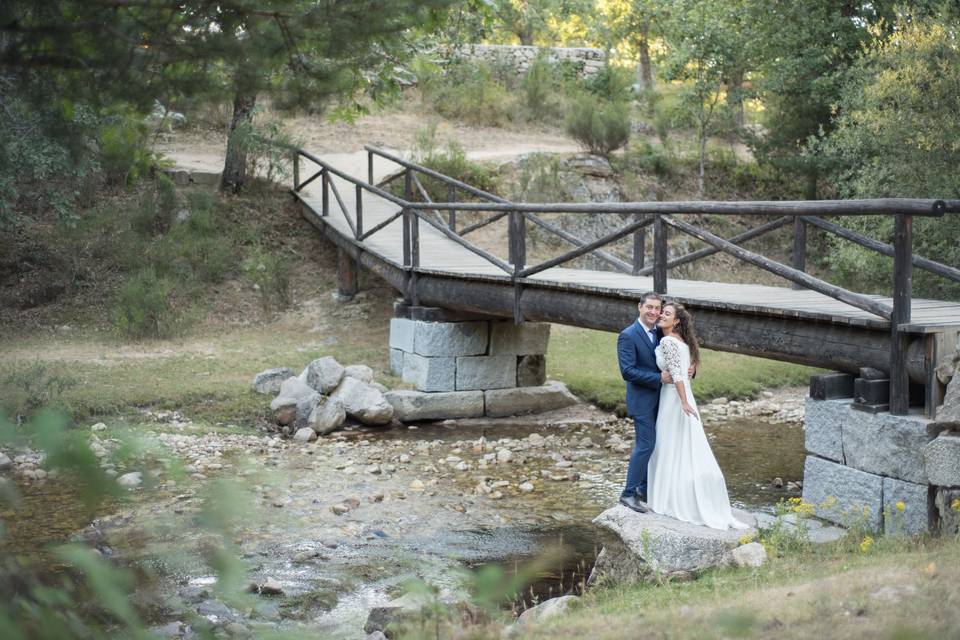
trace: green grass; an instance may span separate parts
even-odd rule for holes
[[[300,326],[283,326],[273,323],[244,329],[228,330],[216,335],[193,336],[185,342],[160,341],[141,345],[143,352],[125,351],[130,357],[112,357],[105,363],[90,361],[98,349],[112,356],[120,349],[119,345],[82,343],[74,345],[37,340],[28,345],[17,345],[43,359],[46,351],[55,350],[65,355],[52,364],[69,372],[76,384],[62,393],[61,403],[79,418],[125,414],[142,407],[177,410],[193,419],[214,422],[237,422],[248,424],[268,415],[270,398],[251,392],[250,382],[254,374],[266,368],[286,366],[298,373],[310,360],[326,355],[333,355],[343,364],[365,363],[374,368],[379,379],[391,384],[392,380],[387,374],[387,322],[371,322],[363,333],[335,332],[335,344],[323,345],[325,335],[309,334]],[[0,375],[0,399],[9,411],[24,402],[24,388]],[[8,359],[7,371],[25,371],[35,366],[36,359]]]
[[[553,325],[547,359],[547,373],[549,378],[563,381],[579,398],[605,409],[623,411],[625,399],[624,383],[620,375],[616,353],[617,333]],[[787,386],[804,386],[808,384],[810,375],[819,371],[815,368],[741,355],[702,349],[702,362],[693,386],[696,398],[701,402],[720,396],[731,398],[753,398],[763,389]]]
[[[867,638],[954,638],[960,629],[960,609],[940,605],[960,596],[960,542],[952,538],[932,539],[879,538],[866,554],[859,551],[855,540],[846,540],[828,546],[772,559],[760,569],[714,569],[694,581],[636,585],[628,588],[600,588],[588,592],[575,610],[540,625],[526,627],[518,637],[560,640],[587,637],[597,640],[631,637],[710,638],[719,637],[768,638],[862,637]]]

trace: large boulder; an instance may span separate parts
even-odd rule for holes
[[[340,400],[347,414],[364,424],[371,425],[383,425],[389,423],[393,417],[394,410],[381,391],[362,381],[352,377],[344,377],[340,384],[331,395],[331,399]]]
[[[371,367],[361,364],[359,364],[346,366],[344,370],[344,375],[355,378],[367,383],[372,383],[374,380],[374,373]]]
[[[319,393],[328,394],[339,385],[345,374],[345,368],[341,365],[330,355],[311,361],[300,375],[300,379],[310,387]]]
[[[960,376],[953,375],[947,386],[945,395],[942,406],[937,409],[936,414],[936,422],[938,426],[954,428],[960,428]]]
[[[291,369],[284,367],[280,368],[273,368],[262,371],[254,376],[251,383],[252,390],[257,393],[266,395],[273,394],[277,394],[280,390],[282,382],[295,375]]]
[[[578,596],[570,595],[567,595],[547,600],[522,612],[517,620],[517,624],[524,624],[544,620],[562,613],[568,609],[568,607],[579,600]]]
[[[757,529],[720,530],[679,521],[671,517],[653,513],[637,513],[619,504],[603,512],[593,521],[604,534],[604,545],[588,581],[591,584],[599,580],[615,584],[629,584],[659,577],[690,578],[709,568],[723,565],[730,561],[730,552],[739,546],[742,536],[755,534]],[[735,518],[752,525],[756,522],[752,515],[734,509]]]
[[[327,435],[342,426],[346,418],[346,411],[340,399],[335,397],[322,398],[313,410],[308,419],[308,424],[318,435]]]
[[[296,430],[306,426],[314,407],[320,402],[321,395],[297,377],[292,377],[282,382],[279,394],[271,403],[274,419],[278,424],[293,426]]]

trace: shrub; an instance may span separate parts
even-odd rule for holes
[[[584,148],[597,155],[608,156],[615,150],[626,145],[630,134],[630,115],[629,106],[622,102],[607,102],[585,93],[574,100],[567,115],[566,122],[566,132]]]
[[[441,147],[437,134],[437,122],[432,122],[416,132],[412,160],[417,163],[488,192],[496,192],[497,187],[496,172],[489,164],[469,160],[464,149],[456,140],[449,140]],[[435,201],[446,200],[446,186],[428,178],[423,184]]]
[[[562,107],[558,92],[557,73],[553,66],[542,57],[537,57],[529,67],[521,82],[527,112],[530,119],[539,121],[556,119],[560,116]]]
[[[615,67],[608,64],[599,71],[583,81],[584,88],[590,93],[602,99],[613,102],[628,102],[632,97],[632,89],[633,77],[629,70],[619,67]]]
[[[274,308],[285,309],[289,307],[292,301],[290,286],[290,277],[293,265],[292,261],[286,257],[272,254],[266,251],[261,247],[256,247],[244,261],[242,267],[244,275],[259,291],[264,310],[269,311]]]
[[[280,121],[270,120],[263,123],[246,123],[237,128],[233,134],[239,143],[241,149],[246,152],[247,166],[247,175],[260,177],[270,182],[289,177],[290,155],[291,149],[300,145],[299,141],[285,131]]]
[[[156,157],[146,144],[147,131],[145,125],[133,115],[115,118],[101,129],[99,139],[99,154],[100,164],[108,183],[129,185],[150,174],[156,167]]]
[[[134,338],[159,338],[168,337],[175,334],[181,322],[182,318],[175,307],[172,298],[175,291],[175,283],[167,277],[159,277],[151,267],[140,271],[125,281],[119,290],[113,313],[114,325],[123,336]]]
[[[64,365],[47,363],[37,361],[24,369],[15,371],[7,375],[4,382],[11,395],[6,400],[11,403],[10,409],[20,420],[33,415],[40,408],[62,408],[62,396],[65,391],[77,385],[77,378],[64,371]]]
[[[455,61],[448,66],[445,74],[432,74],[420,79],[419,85],[424,99],[439,114],[452,119],[459,119],[476,125],[503,126],[516,118],[517,107],[515,100],[506,87],[495,80],[493,67],[487,64],[464,61]]]

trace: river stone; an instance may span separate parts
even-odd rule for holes
[[[290,425],[297,429],[307,426],[307,421],[315,406],[319,403],[321,395],[309,386],[299,377],[293,377],[283,381],[278,397],[271,402],[271,409],[274,413],[274,420],[280,425]]]
[[[550,334],[550,324],[527,322],[520,326],[506,320],[506,322],[491,322],[490,348],[489,355],[541,355],[546,353]]]
[[[305,443],[313,441],[317,438],[317,432],[313,429],[309,427],[304,427],[297,430],[293,437],[294,442]]]
[[[142,472],[131,472],[117,477],[117,483],[122,487],[129,489],[138,488],[142,483]]]
[[[930,421],[918,416],[897,416],[886,413],[876,414],[854,410],[849,403],[838,403],[837,410],[841,424],[843,459],[845,465],[870,473],[923,484],[927,483],[923,451],[924,447],[933,437],[928,429]]]
[[[573,604],[579,600],[579,597],[572,595],[567,595],[547,600],[522,612],[515,624],[527,624],[544,620],[555,616],[564,612]]]
[[[220,601],[214,600],[205,600],[198,605],[197,610],[198,614],[207,618],[212,622],[229,621],[234,618],[234,614],[232,610]]]
[[[342,402],[339,398],[331,397],[321,398],[321,401],[315,406],[308,419],[308,426],[319,435],[327,435],[342,426],[346,418],[346,412]]]
[[[344,377],[345,373],[345,368],[337,362],[333,356],[325,356],[309,363],[300,376],[301,380],[314,390],[323,394],[328,394],[334,390]]]
[[[805,438],[805,448],[809,453],[838,462],[843,462],[843,447],[841,437],[841,431],[843,408],[849,401],[825,400],[818,400],[808,397],[805,401],[804,432]]]
[[[295,376],[294,372],[288,368],[284,367],[282,368],[273,368],[262,371],[254,376],[251,383],[252,390],[257,393],[264,394],[277,394],[280,390],[282,382],[291,377]]]
[[[766,563],[767,559],[767,553],[765,547],[761,544],[757,542],[752,542],[735,548],[729,555],[733,564],[738,567],[759,567]]]
[[[556,381],[549,384],[535,387],[520,387],[509,389],[497,389],[484,391],[486,411],[486,416],[497,417],[543,412],[570,406],[578,403],[578,399],[563,384]]]
[[[9,470],[13,465],[13,461],[4,453],[0,452],[0,471]]]
[[[414,332],[414,345],[413,352],[422,356],[439,357],[473,356],[486,353],[488,341],[488,323],[484,321],[458,322],[433,322],[415,321]]]
[[[428,393],[411,390],[395,390],[385,393],[386,400],[394,407],[394,417],[401,421],[432,420],[454,418],[467,418],[480,417],[484,415],[484,391],[463,391]]]
[[[817,516],[826,520],[846,526],[864,518],[867,527],[878,531],[882,526],[883,493],[883,477],[868,473],[837,463],[812,456],[807,456],[804,469],[803,500],[813,505]]]
[[[960,376],[954,375],[947,385],[946,391],[942,406],[939,407],[936,412],[936,422],[938,426],[956,428],[960,428]]]
[[[929,531],[931,522],[931,515],[935,508],[926,484],[917,484],[891,478],[883,478],[884,529],[887,535],[903,534],[913,535]],[[903,510],[898,509],[898,503],[902,504]]]
[[[927,477],[930,484],[938,486],[960,486],[960,434],[954,433],[943,433],[924,447],[923,452]]]
[[[374,372],[369,366],[361,364],[351,365],[344,368],[344,375],[355,378],[363,382],[370,383],[374,382]]]
[[[394,410],[391,404],[387,401],[382,392],[355,378],[345,377],[330,398],[339,399],[348,415],[367,425],[381,425],[389,423],[393,416]]]
[[[472,356],[456,358],[456,391],[510,388],[516,386],[517,363],[515,355],[500,355],[498,356]]]
[[[588,581],[591,585],[598,581],[615,584],[629,584],[650,579],[654,576],[685,578],[692,577],[706,569],[724,564],[730,551],[738,546],[741,536],[755,533],[757,529],[722,530],[686,523],[664,515],[653,513],[638,513],[618,504],[602,513],[592,521],[600,528],[604,538],[604,545]],[[751,523],[755,520],[747,513],[734,509],[734,516],[741,521]]]
[[[418,390],[428,392],[455,391],[456,363],[455,357],[426,357],[411,353],[404,353],[402,376],[402,381],[414,384]]]

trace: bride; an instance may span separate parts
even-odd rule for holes
[[[648,503],[652,511],[696,524],[718,529],[749,527],[733,517],[724,478],[708,443],[698,412],[687,373],[691,363],[699,365],[699,351],[690,314],[678,303],[668,302],[663,308],[659,324],[663,336],[656,350],[657,366],[670,374],[674,383],[662,385],[656,427],[656,443],[649,465]]]

